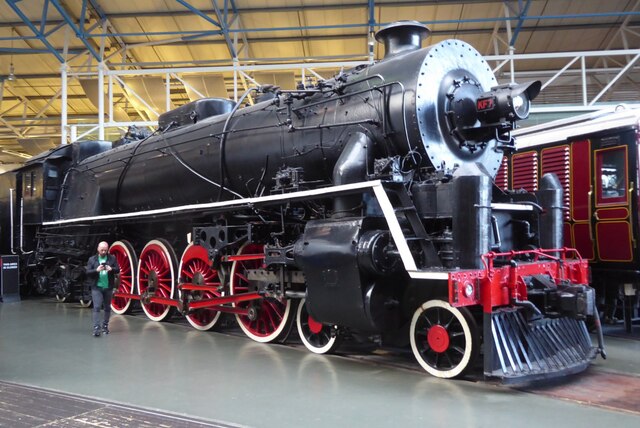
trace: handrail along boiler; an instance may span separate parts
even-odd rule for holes
[[[540,82],[499,86],[488,65],[476,50],[464,42],[452,39],[421,49],[427,28],[416,22],[401,22],[384,27],[375,37],[386,46],[383,60],[342,72],[334,78],[289,91],[273,87],[251,88],[237,104],[223,99],[202,99],[161,115],[157,132],[119,144],[88,142],[62,146],[27,163],[3,184],[17,189],[11,227],[16,230],[11,247],[25,256],[28,281],[42,288],[46,283],[60,295],[82,281],[78,269],[100,239],[110,238],[122,269],[120,286],[111,305],[117,313],[127,312],[137,300],[150,320],[166,320],[177,308],[195,328],[205,330],[218,326],[221,312],[233,313],[245,334],[260,342],[285,341],[295,324],[304,346],[317,353],[331,352],[346,337],[410,346],[419,364],[433,376],[458,377],[482,359],[484,374],[509,381],[557,376],[585,369],[602,345],[592,346],[584,320],[593,313],[593,291],[588,285],[588,268],[573,249],[563,248],[558,229],[562,190],[552,175],[538,193],[503,193],[491,185],[505,150],[514,146],[510,133],[517,120],[527,117],[530,103],[540,90]],[[248,95],[256,96],[256,104],[240,108]]]

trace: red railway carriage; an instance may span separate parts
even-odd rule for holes
[[[563,233],[565,245],[576,248],[585,259],[589,260],[592,270],[593,282],[597,289],[605,319],[624,318],[627,331],[631,330],[632,320],[638,313],[638,297],[640,293],[640,250],[638,246],[640,223],[638,212],[639,154],[640,110],[620,107],[617,108],[523,129],[515,131],[517,151],[504,159],[496,178],[496,184],[503,189],[523,189],[536,192],[540,177],[547,173],[556,173],[564,191]]]

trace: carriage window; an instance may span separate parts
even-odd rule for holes
[[[623,203],[626,201],[627,188],[626,157],[626,147],[620,147],[618,148],[605,150],[596,152],[596,164],[598,168],[598,174],[596,178],[598,191],[598,202],[603,204],[620,202]]]

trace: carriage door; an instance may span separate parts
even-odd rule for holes
[[[593,215],[594,230],[596,236],[597,260],[605,262],[630,262],[633,258],[633,252],[632,231],[630,219],[631,211],[631,195],[634,185],[629,179],[629,154],[627,145],[620,145],[620,135],[613,136],[594,141],[594,159],[593,196],[595,204]]]
[[[591,261],[595,259],[594,232],[592,227],[593,205],[592,199],[593,189],[592,177],[595,175],[592,173],[591,150],[591,141],[587,139],[571,142],[571,164],[570,171],[571,175],[570,208],[570,219],[569,223],[571,240],[565,239],[566,244],[577,249],[583,258]]]

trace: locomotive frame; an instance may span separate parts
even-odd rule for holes
[[[491,186],[504,150],[514,147],[510,132],[528,114],[530,102],[539,92],[540,82],[500,86],[482,57],[466,43],[452,39],[421,50],[421,40],[429,32],[420,23],[402,22],[381,29],[375,37],[386,46],[384,60],[349,71],[311,87],[286,92],[272,87],[250,89],[262,94],[257,105],[240,108],[246,93],[237,104],[221,99],[201,100],[162,115],[156,133],[121,144],[90,141],[63,146],[34,158],[17,171],[2,176],[2,228],[12,233],[4,248],[21,254],[27,280],[43,287],[47,283],[64,296],[74,284],[82,290],[82,265],[99,240],[108,239],[122,269],[112,306],[117,313],[126,313],[137,300],[149,319],[162,322],[177,310],[200,331],[217,327],[221,312],[233,313],[245,334],[258,342],[286,341],[294,323],[305,346],[315,353],[333,352],[346,335],[410,347],[419,364],[432,375],[445,378],[462,375],[482,359],[484,375],[514,382],[559,376],[584,370],[599,351],[604,356],[602,338],[593,346],[584,321],[594,315],[594,292],[588,285],[588,266],[575,250],[563,246],[559,231],[561,188],[556,177],[547,175],[536,193],[499,192]]]

